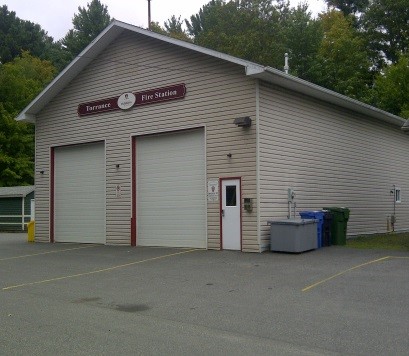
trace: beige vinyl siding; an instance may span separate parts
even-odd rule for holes
[[[90,142],[104,140],[106,149],[106,194],[107,222],[106,231],[108,244],[130,244],[131,194],[131,136],[173,131],[187,128],[204,127],[206,140],[206,163],[207,179],[242,176],[243,196],[256,199],[255,181],[256,177],[255,161],[256,153],[254,125],[247,131],[232,124],[235,117],[250,116],[255,120],[255,80],[246,78],[243,67],[232,64],[136,34],[124,33],[78,76],[38,115],[36,123],[37,143],[36,156],[37,160],[36,182],[38,188],[37,205],[37,238],[48,241],[49,205],[49,176],[50,146]],[[83,117],[77,117],[77,107],[80,103],[117,96],[128,91],[132,92],[172,85],[184,82],[188,90],[185,99],[143,106],[126,111],[118,111]],[[259,251],[257,236],[256,209],[250,214],[243,212],[243,250],[248,251]],[[220,249],[219,203],[208,203],[208,248]],[[115,193],[116,185],[122,185],[122,196],[118,199]],[[38,175],[37,170],[46,170],[45,175]],[[227,153],[232,153],[233,157],[229,161]],[[119,170],[115,165],[120,164]]]
[[[409,229],[409,198],[409,169],[409,162],[406,157],[409,147],[409,137],[403,134],[400,128],[377,120],[368,118],[306,97],[273,87],[264,83],[260,87],[260,124],[259,128],[260,166],[260,215],[263,247],[268,244],[268,231],[267,220],[287,217],[287,188],[293,188],[296,194],[296,211],[318,209],[328,206],[348,207],[352,210],[348,224],[348,235],[385,232],[387,227],[387,217],[393,214],[393,195],[389,194],[394,184],[402,188],[402,203],[396,205],[396,230]]]

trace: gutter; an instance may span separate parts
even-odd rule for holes
[[[405,119],[387,112],[346,96],[293,76],[271,67],[265,67],[262,69],[258,67],[251,68],[247,67],[246,72],[247,76],[255,77],[278,86],[329,103],[372,117],[402,128],[403,131],[407,130],[409,135],[409,124]],[[401,126],[404,125],[405,129]]]

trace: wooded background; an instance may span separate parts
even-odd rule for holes
[[[409,118],[409,0],[326,0],[327,10],[314,17],[305,3],[292,8],[286,0],[211,0],[187,20],[173,15],[162,25],[156,22],[151,23],[150,30],[261,64],[282,70],[284,65],[284,54],[289,53],[290,74],[405,118]],[[72,21],[73,26],[61,40],[55,42],[40,25],[18,18],[17,14],[4,5],[0,9],[0,186],[30,185],[34,183],[34,128],[32,124],[18,122],[13,120],[28,103],[112,21],[107,6],[98,0],[93,0],[84,7],[79,7]]]

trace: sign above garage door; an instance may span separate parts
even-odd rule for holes
[[[125,93],[118,97],[108,98],[86,103],[79,104],[77,112],[79,116],[85,116],[122,109],[123,110],[129,109],[133,107],[167,101],[175,100],[184,98],[186,93],[186,87],[184,83],[170,86],[132,93]]]

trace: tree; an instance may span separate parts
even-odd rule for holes
[[[290,61],[290,74],[309,81],[314,81],[315,78],[313,70],[321,43],[323,36],[323,32],[321,22],[312,18],[312,14],[308,9],[308,4],[301,4],[296,8],[291,9],[290,13],[283,27],[285,35],[285,43],[288,50]]]
[[[54,66],[56,69],[56,75],[60,72],[71,62],[72,58],[71,54],[64,48],[60,40],[59,42],[54,42],[46,47],[46,56],[40,58],[42,59],[50,61]]]
[[[367,97],[369,88],[371,87],[372,77],[370,70],[371,65],[366,47],[365,42],[360,33],[354,28],[351,17],[345,17],[341,11],[332,10],[321,16],[324,36],[320,46],[315,64],[313,70],[315,79],[314,82],[320,85],[337,92],[356,99],[363,100]]]
[[[189,38],[186,33],[183,29],[182,27],[183,23],[180,16],[177,19],[175,15],[171,15],[173,16],[165,22],[164,25],[167,32],[171,37],[177,38],[183,40],[189,40]]]
[[[402,54],[409,52],[409,0],[371,0],[369,6],[362,19],[362,25],[367,37],[371,48],[376,52],[378,56],[375,60],[374,63],[379,69],[389,62],[396,63]]]
[[[217,11],[217,9],[226,4],[223,0],[212,0],[207,4],[200,9],[198,14],[191,16],[190,21],[185,20],[188,31],[190,35],[194,38],[195,42],[197,42],[199,36],[211,27],[210,20],[211,15],[213,15],[213,11]]]
[[[107,6],[103,5],[99,0],[92,0],[91,3],[87,3],[87,8],[83,7],[78,7],[78,14],[75,14],[72,21],[74,28],[70,30],[62,40],[62,44],[70,55],[72,59],[80,53],[94,39],[108,26],[111,21]]]
[[[198,14],[191,16],[190,21],[186,21],[188,32],[193,38],[196,44],[259,63],[282,68],[284,60],[285,46],[285,37],[281,26],[289,11],[289,3],[284,1],[278,1],[279,6],[273,6],[271,0],[239,0],[226,2],[221,0],[212,0],[201,8]]]
[[[8,186],[33,184],[34,164],[34,129],[33,125],[15,121],[15,117],[44,87],[54,76],[56,72],[55,68],[50,62],[41,60],[32,56],[27,52],[23,52],[22,57],[17,57],[11,62],[0,65],[0,176],[0,186]]]
[[[177,19],[175,15],[171,15],[173,16],[164,23],[164,28],[160,26],[158,22],[151,22],[151,31],[161,34],[166,35],[173,38],[189,42],[192,42],[188,35],[182,27],[183,23],[180,16]]]
[[[307,80],[311,80],[315,78],[311,72],[322,38],[322,32],[320,21],[313,19],[307,4],[301,4],[296,8],[291,8],[289,2],[285,0],[278,0],[274,2],[270,0],[238,0],[232,1],[212,0],[201,8],[198,14],[191,16],[190,21],[186,21],[187,28],[189,33],[197,44],[265,65],[281,69],[284,65],[284,55],[287,51],[290,56],[290,73]]]
[[[396,115],[399,115],[405,118],[409,119],[409,53],[401,56],[396,64],[393,64],[386,68],[384,72],[377,77],[375,83],[375,90],[377,103],[380,108]]]
[[[150,25],[150,30],[153,32],[163,35],[168,35],[168,34],[165,28],[161,27],[161,25],[157,22],[152,21]]]
[[[3,5],[0,9],[0,63],[6,63],[11,61],[18,56],[20,56],[22,51],[28,51],[33,55],[40,58],[45,59],[47,56],[48,49],[53,46],[53,38],[47,35],[47,34],[40,26],[29,21],[24,21],[16,17],[16,13],[8,10],[7,6]]]
[[[2,103],[0,103],[0,186],[8,186],[29,185],[33,184],[34,164],[34,129],[32,125],[17,122],[4,108]]]
[[[346,16],[350,15],[354,15],[358,13],[364,12],[369,3],[369,0],[325,0],[328,6],[332,7],[339,10]]]
[[[23,52],[21,57],[15,58],[12,62],[4,64],[0,66],[0,101],[6,111],[12,115],[17,115],[25,106],[29,104],[32,99],[52,80],[56,72],[55,68],[50,61],[44,61],[32,56],[27,52]]]

